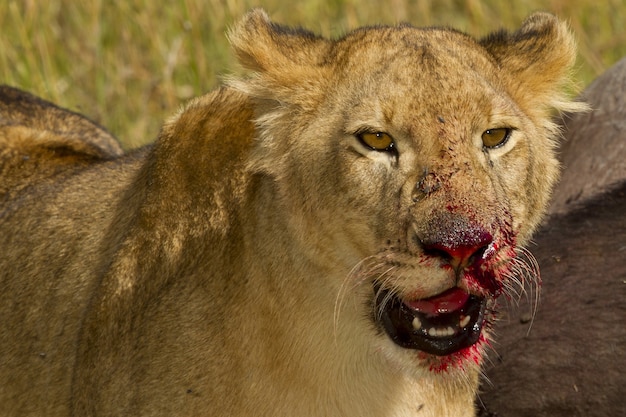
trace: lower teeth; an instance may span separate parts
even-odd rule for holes
[[[427,330],[428,335],[432,337],[447,337],[455,335],[455,329],[449,326],[445,328],[440,328],[432,327]],[[459,328],[462,329],[468,325],[470,321],[470,316],[469,315],[465,316],[461,316],[459,324]],[[422,322],[418,317],[414,317],[412,321],[412,326],[414,330],[422,330]]]
[[[446,328],[439,328],[441,329],[434,328],[430,328],[428,331],[429,336],[434,337],[444,337],[453,336],[454,334],[454,330],[451,326]]]

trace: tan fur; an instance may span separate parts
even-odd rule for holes
[[[96,160],[111,159],[121,155],[122,150],[117,140],[107,131],[81,115],[58,107],[51,103],[9,86],[0,86],[0,178],[0,199],[17,194],[19,190],[45,178],[55,177],[63,172],[72,172]]]
[[[405,26],[359,29],[336,41],[272,24],[261,10],[249,13],[229,34],[236,53],[252,74],[191,102],[165,125],[155,145],[112,159],[100,157],[51,178],[23,178],[16,169],[1,170],[0,185],[19,183],[0,203],[0,282],[4,299],[0,306],[0,415],[333,416],[470,416],[487,333],[463,354],[437,356],[399,347],[383,332],[374,307],[375,282],[406,299],[423,299],[455,286],[489,298],[498,294],[480,280],[471,281],[462,269],[455,275],[421,245],[426,240],[475,238],[467,235],[475,225],[493,235],[494,261],[489,267],[498,284],[506,287],[512,255],[527,241],[540,220],[558,172],[554,152],[556,129],[550,119],[553,112],[577,108],[561,94],[575,55],[573,42],[564,25],[548,14],[533,15],[518,32],[497,34],[479,42],[456,31]],[[364,129],[390,133],[396,141],[397,154],[369,150],[354,135]],[[497,127],[515,127],[512,137],[501,149],[483,150],[480,134]],[[0,151],[39,152],[43,144],[8,136],[0,142]],[[56,168],[64,164],[48,154],[44,166]],[[92,144],[95,131],[82,138]]]

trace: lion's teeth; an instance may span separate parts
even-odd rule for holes
[[[412,325],[415,330],[417,330],[421,329],[422,325],[422,324],[419,318],[415,317],[414,318],[412,322]]]
[[[455,328],[451,326],[445,327],[433,327],[426,329],[424,329],[430,337],[447,337],[454,336],[456,332],[457,332],[466,327],[469,323],[471,319],[469,315],[465,316],[461,316],[459,323],[459,328],[455,329]],[[414,317],[412,321],[412,326],[415,331],[422,330],[423,324],[419,317]]]
[[[428,331],[429,336],[434,337],[442,337],[453,336],[454,334],[454,330],[451,326],[446,328],[430,328]]]

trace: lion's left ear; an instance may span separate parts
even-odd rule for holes
[[[297,97],[298,92],[315,91],[312,87],[326,79],[324,61],[331,44],[329,40],[302,29],[296,29],[284,26],[271,22],[267,14],[261,9],[253,9],[229,32],[228,37],[240,63],[246,68],[255,72],[257,82],[247,83],[247,92],[254,96],[261,98],[274,98],[282,101],[291,102]],[[266,94],[273,97],[262,97]]]
[[[555,109],[559,111],[577,111],[585,109],[584,105],[567,98],[566,92],[571,82],[571,72],[576,56],[576,41],[566,25],[550,13],[533,13],[523,23],[520,29],[513,33],[497,32],[479,41],[494,57],[508,80],[511,93],[526,109],[538,110],[543,113]]]

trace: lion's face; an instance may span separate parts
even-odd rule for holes
[[[504,49],[499,42],[490,53],[488,41],[483,45],[457,32],[400,27],[360,30],[334,42],[297,33],[275,32],[271,41],[279,51],[270,60],[268,50],[238,50],[244,62],[254,56],[258,76],[241,87],[257,99],[261,135],[253,169],[268,175],[276,186],[277,198],[282,202],[294,237],[312,260],[341,269],[351,282],[336,282],[336,287],[365,297],[364,307],[384,337],[402,348],[400,355],[417,350],[432,360],[431,355],[480,360],[476,344],[486,338],[484,330],[495,298],[502,293],[513,273],[518,246],[526,242],[539,221],[558,171],[553,151],[554,128],[549,119],[550,102],[543,98],[548,87],[542,77],[527,71],[536,58],[537,50]],[[546,59],[544,71],[562,71],[555,62]],[[271,69],[271,61],[284,70],[290,68],[289,74]],[[507,54],[516,54],[517,60],[508,67]],[[300,35],[297,51],[292,45]],[[524,88],[539,90],[530,95]]]

